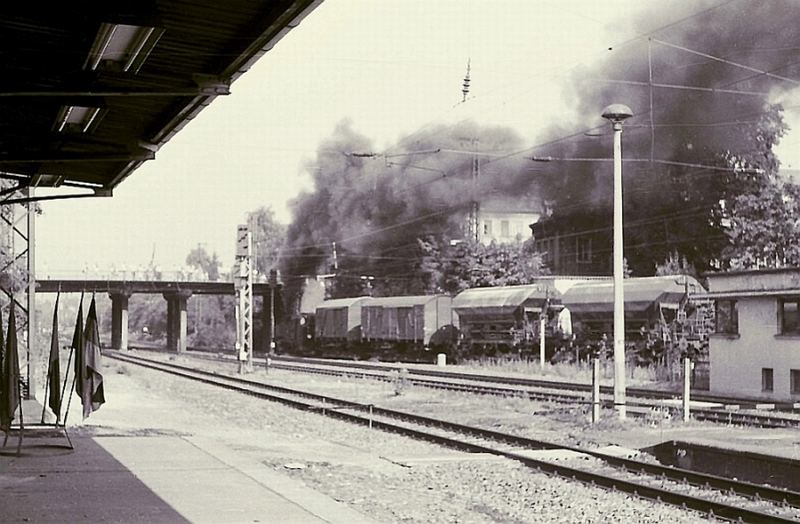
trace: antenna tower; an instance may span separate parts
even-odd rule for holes
[[[470,90],[470,65],[471,59],[468,58],[466,74],[463,81],[462,88],[462,102],[465,102]]]

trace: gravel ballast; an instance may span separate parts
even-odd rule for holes
[[[130,431],[159,433],[165,431],[216,438],[252,458],[348,505],[380,522],[442,523],[459,522],[475,523],[572,522],[705,522],[700,514],[536,472],[514,461],[488,456],[467,454],[308,413],[143,368],[106,360],[106,393],[109,403],[127,398],[138,406],[142,419],[126,418],[124,423]],[[391,385],[366,383],[340,384],[338,389],[349,389],[360,396],[367,394],[374,400],[413,402],[411,391],[397,398]],[[83,431],[106,431],[120,421],[104,421],[101,410],[89,419]],[[155,420],[141,408],[144,401],[164,414]],[[302,382],[318,382],[309,377],[284,377],[299,389]],[[437,391],[412,392],[414,397],[437,397]],[[434,405],[441,404],[441,399],[429,399]],[[276,380],[278,373],[270,373],[269,380]],[[506,399],[513,406],[520,399]]]

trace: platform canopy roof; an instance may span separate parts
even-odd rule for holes
[[[229,92],[229,85],[303,19],[322,0],[119,0],[112,1],[86,0],[73,2],[31,3],[4,2],[0,10],[0,79],[0,178],[15,180],[20,187],[71,186],[87,188],[106,196],[115,188],[214,99]]]

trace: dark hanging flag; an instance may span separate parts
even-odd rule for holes
[[[74,365],[74,377],[75,391],[78,396],[82,398],[82,389],[84,373],[84,363],[83,320],[82,303],[83,295],[82,293],[79,306],[71,346],[75,356]]]
[[[18,359],[14,299],[11,302],[6,340],[5,357],[3,362],[2,377],[2,392],[0,399],[0,429],[8,433],[20,402],[19,387],[20,380],[19,373],[19,364]]]
[[[60,293],[56,299],[53,315],[50,352],[49,357],[49,364],[48,368],[49,372],[49,392],[48,405],[59,420],[60,417],[61,405],[60,390],[60,363],[59,348],[58,325],[58,308]]]
[[[84,419],[94,411],[98,410],[105,401],[102,375],[100,371],[101,365],[101,357],[99,331],[94,297],[93,296],[86,319],[86,324],[83,338],[84,352],[84,374],[81,395]]]
[[[4,335],[2,327],[2,314],[0,314],[0,403],[4,402],[4,393],[5,389],[4,386],[5,382],[4,375],[4,362],[5,348]],[[3,409],[0,407],[0,411]]]

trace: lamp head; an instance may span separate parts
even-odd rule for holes
[[[613,123],[617,124],[622,122],[633,115],[632,110],[627,106],[623,104],[612,104],[603,109],[602,117],[609,120]]]

